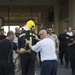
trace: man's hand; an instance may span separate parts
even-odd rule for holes
[[[37,35],[34,35],[35,39],[38,40],[39,39]]]
[[[34,35],[36,40],[40,41],[42,39],[39,39],[37,35]]]
[[[30,53],[31,53],[31,50],[28,50],[25,52]]]
[[[59,54],[59,47],[58,49],[57,47],[55,52],[58,54]]]
[[[75,40],[73,42],[75,45]]]
[[[13,62],[15,66],[17,60],[15,59],[13,59]]]
[[[27,45],[28,44],[31,51],[32,49],[32,45],[30,44],[30,40],[29,42],[26,38],[25,40]]]
[[[31,42],[29,40],[25,39],[27,45],[28,44]]]

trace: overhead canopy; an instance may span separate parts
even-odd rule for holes
[[[36,5],[34,6],[41,5],[53,5],[53,3],[57,0],[0,0],[0,5],[22,5],[33,6]]]

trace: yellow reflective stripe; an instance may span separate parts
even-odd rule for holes
[[[25,52],[25,48],[20,48],[20,52]]]
[[[34,37],[34,34],[33,35]]]
[[[19,38],[27,34],[24,33],[20,35]]]
[[[32,46],[32,36],[30,36],[30,43]],[[32,33],[29,34],[32,35]]]
[[[30,33],[30,35],[33,35],[34,37],[35,34]]]

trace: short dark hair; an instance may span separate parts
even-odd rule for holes
[[[0,32],[1,31],[5,29],[0,28]]]
[[[64,28],[67,29],[68,31],[68,28]]]
[[[7,36],[14,35],[14,32],[13,31],[9,31],[7,34]]]

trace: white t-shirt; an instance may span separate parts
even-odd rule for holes
[[[57,57],[55,51],[55,44],[53,40],[49,38],[46,38],[42,40],[37,43],[36,45],[32,46],[32,50],[36,52],[39,52],[40,50],[41,56],[41,61],[48,60],[57,60]]]
[[[73,36],[73,33],[72,32],[68,32],[66,33],[70,36]]]

